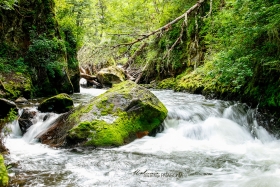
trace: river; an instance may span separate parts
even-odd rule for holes
[[[48,127],[51,121],[59,116],[54,114],[49,120],[42,122],[43,114],[38,115],[36,124],[22,137],[19,132],[16,121],[12,124],[13,132],[6,141],[6,145],[10,151],[7,161],[16,165],[10,169],[11,186],[50,187],[87,187],[98,186],[131,187],[164,186],[211,187],[273,187],[280,186],[280,141],[257,124],[254,116],[256,111],[245,104],[215,100],[207,100],[203,96],[166,90],[152,92],[164,103],[168,110],[168,116],[164,122],[164,130],[153,137],[144,137],[124,146],[116,148],[88,149],[77,148],[73,149],[54,149],[39,143],[34,138],[43,129]],[[72,95],[76,105],[87,101],[91,98],[104,92],[104,90],[90,89],[81,89],[81,93]]]

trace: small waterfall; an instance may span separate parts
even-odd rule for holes
[[[10,125],[12,133],[11,132],[11,137],[16,138],[23,138],[26,142],[30,143],[34,143],[37,142],[36,137],[38,135],[50,127],[61,114],[49,113],[37,113],[35,117],[31,120],[33,124],[27,131],[23,136],[20,128],[18,120],[13,121]],[[20,117],[23,111],[21,108],[19,111],[19,115]],[[35,108],[31,110],[36,110]]]
[[[12,131],[10,135],[11,136],[14,138],[18,138],[22,137],[22,133],[19,126],[18,120],[15,120],[10,124],[11,130]]]
[[[23,138],[26,142],[32,143],[37,142],[36,137],[38,135],[42,132],[48,129],[56,120],[61,114],[49,113],[50,114],[42,113],[38,113],[33,121],[37,122],[31,126],[24,135]],[[47,114],[48,115],[47,119],[44,120]]]

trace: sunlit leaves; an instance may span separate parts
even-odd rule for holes
[[[280,18],[279,3],[266,1],[240,0],[227,5],[226,7],[230,6],[231,8],[218,11],[209,25],[214,29],[205,37],[208,45],[213,48],[212,55],[216,56],[215,60],[213,60],[214,70],[210,73],[213,77],[217,78],[220,83],[224,85],[230,85],[238,90],[247,84],[249,80],[253,78],[253,74],[260,76],[265,76],[266,73],[272,70],[279,71],[280,45],[279,35],[280,27],[279,28]],[[264,69],[258,69],[258,67],[263,65]],[[262,71],[264,74],[260,75]]]
[[[13,9],[13,5],[18,1],[16,0],[0,0],[0,8],[9,9]]]

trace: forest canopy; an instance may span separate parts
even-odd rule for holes
[[[61,52],[67,50],[67,55],[65,59],[74,65],[78,63],[82,67],[92,67],[92,75],[102,68],[112,65],[120,65],[135,78],[140,77],[140,83],[160,82],[158,88],[171,88],[178,91],[188,91],[192,93],[202,93],[206,95],[214,95],[220,98],[247,101],[266,106],[280,106],[280,100],[279,74],[280,68],[280,38],[279,34],[280,16],[280,0],[220,0],[216,1],[210,0],[176,0],[172,1],[162,0],[141,0],[137,1],[129,0],[51,0],[55,5],[53,10],[58,24],[58,30],[53,31],[67,42],[61,44]],[[10,10],[18,8],[23,1],[9,0],[0,0],[1,9]],[[19,58],[12,64],[18,64],[26,69],[26,61]],[[54,75],[54,67],[46,66],[51,70],[49,75]],[[40,40],[41,44],[49,40]],[[0,60],[0,71],[3,65]],[[60,41],[59,37],[54,39]],[[76,54],[78,62],[75,58]]]

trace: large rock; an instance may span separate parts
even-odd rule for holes
[[[9,113],[12,109],[16,112],[17,112],[17,107],[15,103],[6,99],[0,98],[0,119],[5,118]]]
[[[5,165],[4,162],[3,156],[0,154],[0,186],[7,186],[8,184],[9,179],[7,170]]]
[[[101,69],[97,74],[97,78],[100,83],[104,85],[104,84],[107,85],[117,84],[126,80],[125,78],[125,74],[123,70],[123,69],[120,68],[116,66],[109,66],[111,67]]]
[[[39,139],[41,143],[46,144],[52,147],[60,147],[65,145],[65,138],[69,129],[69,125],[66,121],[68,116],[69,116],[70,112],[66,113],[65,113],[58,117],[53,123],[47,130],[40,133],[37,137],[35,137]]]
[[[48,112],[63,113],[67,112],[73,108],[74,106],[72,98],[68,95],[64,93],[63,93],[52,97],[45,100],[38,106],[38,110],[42,112]]]
[[[23,111],[19,119],[18,120],[19,126],[21,130],[22,134],[25,134],[29,128],[33,125],[32,119],[36,116],[36,111],[31,110],[27,109],[23,109]]]
[[[155,95],[145,88],[136,84],[131,81],[126,81],[117,85],[116,85],[103,94],[93,99],[87,105],[78,107],[69,117],[67,124],[75,126],[68,132],[67,139],[67,144],[74,144],[81,143],[81,145],[92,146],[119,146],[130,142],[139,137],[139,134],[147,134],[159,126],[167,116],[167,110],[163,104],[158,99]]]

